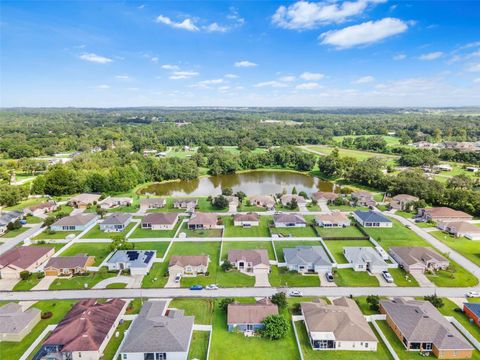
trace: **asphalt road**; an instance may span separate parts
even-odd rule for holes
[[[21,243],[21,242],[34,235],[40,230],[41,226],[41,224],[36,224],[24,232],[13,238],[9,238],[1,245],[0,246],[0,254],[2,254],[12,248]]]

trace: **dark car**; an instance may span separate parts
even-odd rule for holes
[[[202,290],[203,288],[203,286],[201,285],[192,285],[190,288],[190,290]]]
[[[327,272],[326,275],[325,275],[328,282],[333,282],[334,280],[333,274],[331,272]]]

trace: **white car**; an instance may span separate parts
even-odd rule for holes
[[[476,291],[470,291],[465,295],[469,298],[478,298],[480,297],[480,293]]]
[[[382,274],[383,277],[387,283],[392,283],[394,282],[393,278],[389,272],[387,271],[383,271]]]
[[[291,292],[290,290],[289,296],[294,297],[301,297],[303,296],[302,292],[301,292],[297,290],[292,290]]]
[[[211,284],[207,286],[204,288],[207,290],[218,290],[218,286],[215,284]]]

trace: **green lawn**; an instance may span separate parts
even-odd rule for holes
[[[57,324],[60,322],[76,301],[54,300],[49,301],[39,301],[32,306],[39,309],[43,312],[51,311],[53,315],[51,318],[40,321],[24,339],[20,342],[0,342],[1,356],[4,359],[19,359],[31,344],[39,337],[42,332],[48,325]]]
[[[394,349],[397,354],[401,360],[418,360],[423,358],[419,352],[415,352],[407,351],[405,347],[388,325],[384,319],[383,321],[378,321],[376,322],[390,344]],[[434,358],[436,357],[431,357]]]
[[[214,207],[207,197],[198,197],[197,211],[202,212],[227,212],[228,210],[228,206],[224,209],[218,209]]]
[[[357,210],[366,211],[368,210],[368,208],[363,206],[359,206],[341,205],[328,205],[329,209],[331,210],[335,210],[345,212],[352,212]]]
[[[91,272],[86,275],[81,275],[73,276],[70,278],[65,278],[59,277],[50,285],[49,290],[57,290],[78,289],[82,289],[86,288],[91,289],[95,285],[101,281],[105,279],[117,276],[117,272],[108,272],[106,267],[102,267],[99,272]],[[85,288],[85,283],[87,285]]]
[[[344,227],[340,228],[325,228],[317,226],[316,229],[320,237],[365,237],[362,233],[357,227],[353,226]]]
[[[143,277],[142,284],[142,288],[159,288],[164,287],[167,282],[168,277],[165,276],[168,269],[168,262],[164,262],[162,263],[154,263],[148,274]]]
[[[465,287],[474,286],[478,284],[478,279],[472,274],[455,262],[450,259],[449,258],[450,264],[449,269],[445,270],[438,271],[434,274],[426,274],[429,280],[437,286],[442,287]]]
[[[371,276],[366,272],[357,272],[349,268],[345,269],[335,269],[334,274],[334,279],[335,283],[339,286],[346,287],[375,287],[379,286],[378,278]]]
[[[38,284],[41,280],[42,279],[38,278],[36,274],[31,274],[28,280],[21,280],[14,286],[13,291],[27,291],[31,289]]]
[[[129,238],[172,238],[174,237],[177,230],[181,223],[180,219],[176,224],[173,230],[156,230],[142,229],[140,225],[134,231]]]
[[[65,243],[58,243],[50,242],[41,241],[37,242],[32,242],[30,246],[45,246],[54,247],[55,250],[53,251],[57,252],[67,244]]]
[[[98,224],[96,225],[89,231],[84,235],[83,234],[82,239],[104,239],[113,238],[117,236],[124,236],[135,226],[135,222],[131,222],[124,231],[118,232],[107,232],[100,230],[100,226]]]
[[[272,266],[271,273],[269,274],[269,278],[270,284],[274,287],[315,287],[320,286],[320,282],[319,278],[317,274],[302,275],[294,271],[290,271],[285,267],[278,268],[277,266]]]
[[[241,249],[245,250],[250,249],[266,249],[268,252],[268,256],[270,260],[275,260],[275,257],[271,241],[240,241],[236,242],[230,241],[223,241],[222,260],[226,260],[228,255],[228,251],[234,249]]]
[[[209,229],[203,230],[199,229],[195,230],[190,230],[188,229],[188,225],[187,223],[183,223],[181,228],[180,231],[181,232],[185,233],[187,237],[194,237],[192,238],[199,237],[221,237],[222,235],[222,230],[220,229]]]
[[[4,235],[0,236],[0,238],[13,238],[23,233],[29,229],[28,227],[23,226],[18,229],[12,230],[8,230]]]
[[[193,331],[188,357],[188,360],[194,360],[192,359],[201,360],[207,360],[207,354],[209,341],[210,331]]]
[[[109,284],[104,288],[109,289],[121,289],[125,288],[127,284],[125,283],[113,283]]]
[[[131,300],[125,312],[125,313],[129,315],[132,314],[137,314],[139,313],[141,308],[143,305],[143,298],[136,298],[132,300]]]
[[[462,312],[454,311],[458,306],[447,298],[443,298],[444,306],[438,310],[444,315],[447,316],[452,316],[462,324],[470,333],[473,336],[480,342],[480,328],[475,324],[470,322],[468,317]]]
[[[132,322],[133,321],[124,321],[123,323],[118,325],[107,345],[105,348],[102,360],[114,360],[114,358],[115,354],[119,347],[124,337],[125,333],[128,329]],[[118,331],[119,335],[117,338],[115,335]]]
[[[262,207],[255,206],[253,205],[249,205],[248,199],[244,199],[241,205],[237,208],[238,212],[262,212],[266,211],[266,208]]]
[[[274,243],[275,249],[277,256],[279,262],[284,262],[285,260],[283,254],[283,249],[286,248],[293,248],[299,246],[322,246],[320,242],[321,241],[306,240],[308,241],[299,240],[295,241],[281,240],[275,240]]]
[[[171,308],[175,308],[184,310],[186,316],[195,316],[195,324],[209,325],[212,324],[213,317],[213,313],[215,304],[213,299],[187,298],[176,298],[171,301],[168,307]]]
[[[166,197],[165,200],[165,206],[162,208],[153,209],[147,210],[148,213],[159,212],[176,212],[180,213],[181,212],[185,212],[185,209],[181,209],[175,208],[173,207],[173,203],[175,198],[171,197]]]
[[[73,207],[66,205],[61,205],[59,206],[58,206],[57,210],[53,211],[50,215],[56,217],[56,216],[61,214],[66,216],[70,214],[73,210]]]
[[[97,266],[101,264],[110,253],[111,251],[110,247],[108,243],[97,243],[93,242],[91,243],[75,243],[62,253],[61,252],[60,256],[74,256],[78,254],[87,254],[90,256],[95,256],[95,263],[91,266]]]
[[[325,243],[330,251],[334,257],[336,262],[341,264],[343,263],[347,263],[347,261],[343,254],[344,247],[373,247],[373,245],[370,241],[366,240],[326,240]]]
[[[389,146],[395,145],[394,146],[400,145],[400,137],[397,137],[385,135],[347,135],[343,136],[335,136],[331,139],[340,143],[342,142],[344,138],[352,138],[354,139],[361,136],[364,137],[379,136],[383,138],[386,142],[388,147]]]
[[[33,238],[31,239],[34,240],[48,240],[61,239],[65,239],[67,236],[72,234],[77,235],[81,233],[81,231],[65,231],[51,232],[50,234],[48,229],[45,229],[45,230]]]
[[[359,161],[365,160],[373,157],[376,158],[380,158],[386,160],[390,164],[396,164],[395,160],[399,158],[399,156],[364,151],[358,150],[347,149],[339,148],[339,154],[342,158],[346,156],[355,158]],[[317,145],[313,145],[311,146],[307,146],[307,148],[326,155],[330,154],[333,151],[334,147],[321,146]]]
[[[133,242],[134,249],[139,250],[157,250],[156,257],[161,259],[164,255],[170,243],[170,241],[152,241],[148,242]]]
[[[32,198],[22,201],[14,206],[6,207],[2,210],[7,211],[22,210],[22,209],[35,205],[48,201],[48,199],[46,198]]]
[[[224,232],[224,237],[270,237],[270,233],[268,227],[272,220],[272,216],[260,216],[259,226],[249,227],[251,228],[245,228],[233,225],[233,216],[222,216],[223,223],[225,227]]]
[[[44,220],[40,218],[35,216],[27,215],[25,218],[28,224],[38,224],[43,223]]]
[[[139,205],[133,205],[131,206],[120,206],[108,209],[107,211],[110,213],[120,212],[129,213],[133,213],[138,211],[139,209]]]
[[[395,219],[390,218],[394,225],[390,228],[365,228],[366,232],[377,241],[378,241],[383,248],[388,251],[389,248],[393,246],[423,246],[430,247],[429,243]]]
[[[317,237],[317,235],[313,227],[308,225],[305,227],[293,227],[281,228],[271,227],[270,230],[272,235],[274,234],[278,234],[284,237],[302,237],[306,238],[311,237]],[[306,219],[309,224],[310,223],[307,218],[306,216]]]
[[[410,275],[402,269],[398,268],[392,268],[387,270],[389,271],[389,272],[392,276],[396,285],[400,287],[418,287],[419,285],[418,283],[413,276]]]
[[[435,237],[454,250],[458,252],[464,256],[477,265],[480,266],[480,246],[478,242],[470,240],[464,237],[457,238],[451,235],[441,231],[434,231],[429,233]]]

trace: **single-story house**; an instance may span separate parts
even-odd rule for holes
[[[480,327],[480,303],[470,303],[466,302],[468,303],[464,303],[463,310],[465,315],[478,326]]]
[[[376,201],[374,199],[372,194],[366,191],[359,191],[351,193],[351,197],[354,203],[359,206],[374,206],[376,205]]]
[[[343,253],[348,262],[353,265],[353,271],[367,271],[374,274],[384,272],[382,271],[387,271],[388,267],[387,263],[383,259],[381,255],[373,248],[369,247],[343,247]]]
[[[330,213],[324,214],[320,214],[315,217],[315,222],[317,226],[324,227],[346,227],[351,225],[351,221],[346,215],[339,211],[335,211]]]
[[[107,261],[105,265],[107,266],[109,270],[124,270],[129,269],[131,275],[147,275],[153,264],[156,254],[156,250],[117,250]]]
[[[406,271],[410,273],[423,273],[426,271],[433,271],[445,269],[449,268],[449,260],[432,249],[425,247],[391,247],[389,252],[393,259]]]
[[[108,209],[123,206],[131,206],[133,202],[132,198],[126,197],[109,197],[105,199],[100,203],[100,207],[104,209]]]
[[[163,208],[165,206],[166,202],[164,198],[146,198],[140,200],[140,209],[144,210],[153,209]]]
[[[281,213],[279,214],[275,214],[274,217],[274,226],[279,228],[286,227],[306,227],[307,223],[303,216],[299,214],[287,213]]]
[[[20,273],[23,271],[33,272],[37,268],[44,263],[51,257],[52,257],[55,251],[54,247],[44,246],[24,246],[20,247],[15,247],[0,255],[0,274],[2,279],[20,279]]]
[[[296,271],[300,273],[313,272],[317,273],[322,272],[327,272],[332,270],[332,262],[322,246],[298,246],[294,248],[285,248],[283,251],[285,262],[289,270]]]
[[[386,319],[387,323],[408,351],[413,351],[432,352],[438,359],[464,359],[471,358],[474,348],[448,320],[428,301],[407,300],[400,298],[396,298],[392,300],[380,300],[380,312],[386,315]]]
[[[196,276],[199,274],[205,274],[208,270],[208,265],[210,261],[209,256],[205,255],[189,256],[177,256],[173,255],[175,256],[171,256],[168,269],[170,274],[178,274],[190,276]]]
[[[447,232],[457,237],[465,237],[471,240],[480,240],[480,227],[468,222],[464,221],[454,221],[450,222],[440,222],[437,226],[438,228]]]
[[[132,220],[132,214],[128,213],[111,213],[101,222],[99,224],[100,230],[107,232],[120,232],[125,230],[128,226]]]
[[[198,199],[194,198],[184,198],[180,199],[176,199],[173,203],[173,207],[175,208],[191,210],[195,209],[198,204]]]
[[[276,204],[275,200],[272,196],[266,195],[254,195],[248,198],[249,205],[253,206],[263,207],[269,210],[273,210]]]
[[[124,341],[121,345],[119,353],[122,360],[187,360],[193,333],[194,321],[194,316],[185,316],[183,310],[171,309],[167,309],[167,303],[164,301],[148,301],[144,303],[139,314],[135,319],[129,329]]]
[[[462,211],[455,210],[447,207],[436,207],[432,208],[424,209],[426,208],[419,209],[418,216],[425,221],[434,221],[439,222],[441,221],[445,222],[452,221],[471,221],[474,217]]]
[[[434,170],[439,171],[452,171],[453,169],[451,165],[447,164],[440,164],[438,165],[434,165],[433,168]]]
[[[121,315],[126,306],[126,302],[120,299],[115,299],[107,301],[103,303],[97,303],[96,299],[88,299],[77,302],[43,343],[41,349],[36,353],[35,359],[101,359],[104,351],[109,341],[113,337]]]
[[[0,235],[3,235],[6,231],[7,233],[7,228],[9,224],[14,222],[23,218],[24,215],[22,211],[12,211],[8,212],[0,212]]]
[[[248,227],[259,226],[260,217],[257,213],[249,212],[251,213],[247,213],[241,214],[243,213],[235,214],[233,217],[234,226],[241,226],[246,228]]]
[[[50,258],[44,267],[44,272],[46,276],[57,276],[64,275],[64,276],[80,274],[87,272],[87,267],[92,266],[95,261],[95,257],[84,254],[80,254],[73,256],[59,256]]]
[[[410,204],[419,200],[419,198],[411,195],[405,194],[400,194],[393,196],[389,201],[389,208],[399,210],[403,211],[412,209]]]
[[[96,223],[98,216],[92,212],[87,214],[81,214],[66,216],[58,220],[49,227],[53,231],[82,231],[92,226]]]
[[[353,211],[353,217],[358,223],[364,227],[370,227],[381,228],[379,227],[391,228],[393,225],[392,221],[385,216],[379,212],[373,211],[358,211]]]
[[[236,269],[240,271],[246,272],[261,273],[269,273],[270,269],[270,264],[267,250],[263,249],[250,249],[246,250],[228,250],[228,261],[233,264]]]
[[[39,309],[32,307],[27,310],[23,310],[22,306],[17,303],[10,302],[0,307],[0,341],[19,342],[23,340],[32,330],[37,323],[41,320],[41,312]]]
[[[34,216],[42,215],[56,210],[58,207],[57,203],[54,201],[48,201],[39,204],[33,205],[28,208],[27,208],[23,211],[27,214],[30,214]]]
[[[339,196],[340,195],[333,192],[324,192],[318,191],[320,192],[316,192],[311,195],[312,200],[314,200],[318,202],[316,203],[322,204],[326,204],[335,201]]]
[[[281,196],[280,201],[283,206],[288,206],[294,199],[297,203],[298,204],[303,204],[303,205],[307,203],[304,197],[299,195],[289,194],[285,194]]]
[[[72,206],[78,208],[87,208],[88,206],[96,204],[100,199],[101,195],[97,194],[85,193],[77,195],[71,198],[68,203]]]
[[[219,228],[217,215],[213,213],[201,213],[195,212],[188,221],[188,229],[192,230],[201,229],[214,229]]]
[[[143,217],[141,224],[141,229],[160,230],[173,230],[178,220],[178,213],[150,213]]]
[[[235,302],[228,305],[227,312],[227,321],[228,331],[233,331],[237,330],[245,332],[254,332],[264,328],[262,321],[267,317],[271,315],[278,315],[278,306],[272,303],[267,297],[263,299],[259,300],[255,303],[239,303]]]
[[[370,326],[354,300],[344,297],[333,299],[333,304],[326,304],[323,300],[319,299],[313,302],[304,302],[300,303],[303,316],[310,344],[314,350],[377,351],[378,341]]]

